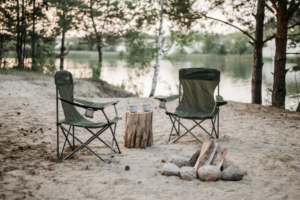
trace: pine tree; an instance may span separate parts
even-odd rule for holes
[[[82,38],[86,43],[92,46],[96,44],[96,46],[98,53],[98,64],[97,68],[93,68],[93,79],[99,79],[101,74],[102,62],[102,50],[104,47],[116,45],[120,44],[122,41],[121,39],[126,32],[126,26],[131,20],[132,13],[136,7],[136,1],[129,1],[109,0],[111,1],[103,0],[88,0],[82,7],[87,17],[84,20],[84,29],[86,33],[85,37]]]
[[[64,57],[69,53],[64,51],[67,49],[65,47],[66,33],[71,30],[78,30],[80,21],[82,18],[84,14],[84,12],[81,8],[83,4],[83,2],[79,0],[45,0],[49,8],[49,9],[53,9],[57,11],[56,15],[58,18],[57,22],[56,20],[56,25],[54,28],[54,35],[59,36],[60,34],[62,38],[61,41],[60,55],[58,56],[60,59],[60,69],[63,70],[64,68]]]

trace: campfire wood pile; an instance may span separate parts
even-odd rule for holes
[[[220,179],[227,181],[236,181],[241,180],[244,175],[243,171],[239,169],[239,166],[229,159],[225,157],[227,153],[227,149],[221,147],[216,141],[208,139],[204,142],[200,150],[193,155],[189,161],[184,158],[175,156],[171,158],[169,163],[165,164],[160,174],[169,176],[174,175],[180,175],[181,178],[185,180],[192,180],[198,178],[203,181],[216,181]]]

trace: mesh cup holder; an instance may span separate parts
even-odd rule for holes
[[[164,101],[159,101],[159,108],[164,109],[165,109],[165,105]]]
[[[95,110],[91,108],[87,108],[85,114],[85,116],[89,118],[93,118],[93,113],[94,115]]]

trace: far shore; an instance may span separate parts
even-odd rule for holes
[[[184,54],[175,53],[168,56],[173,60],[180,61],[220,61],[233,62],[237,61],[242,62],[253,62],[253,56],[252,54],[246,55],[233,55],[227,54],[229,55],[208,54],[197,53],[185,54]],[[98,52],[96,51],[70,51],[66,58],[80,58],[93,59],[97,59],[98,57]],[[120,59],[119,52],[103,52],[103,58],[110,59]],[[287,63],[295,63],[298,57],[294,56],[288,56],[287,59]],[[269,61],[270,62],[274,59],[270,57],[262,57],[265,62]],[[166,59],[168,58],[164,58],[162,59]],[[58,50],[57,53],[59,53]]]

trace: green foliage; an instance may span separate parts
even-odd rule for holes
[[[36,40],[47,37],[45,33],[45,26],[48,29],[49,22],[43,10],[46,5],[35,3],[35,9],[33,9],[34,0],[29,1],[23,0],[18,1],[8,1],[0,7],[0,16],[1,34],[8,36],[10,36],[5,38],[3,50],[10,49],[8,50],[14,49],[15,53],[14,55],[17,59],[17,68],[29,68],[31,67],[30,63],[27,58],[32,58],[32,50],[31,46],[33,38]],[[35,19],[35,22],[39,24],[38,28],[34,30],[32,24],[33,26],[33,19]],[[12,49],[12,43],[14,46]]]
[[[87,15],[89,19],[84,21],[83,29],[87,34],[82,38],[86,45],[88,45],[92,50],[96,49],[99,53],[99,62],[102,62],[102,52],[103,48],[112,47],[112,50],[117,45],[121,43],[121,38],[126,31],[124,28],[131,19],[132,14],[131,13],[136,7],[137,0],[128,2],[130,1],[109,0],[111,1],[103,0],[95,0],[91,1],[88,1],[80,7],[85,10]]]
[[[252,46],[248,43],[248,39],[247,36],[246,36],[241,33],[237,32],[232,34],[227,35],[213,34],[205,34],[202,39],[201,42],[203,42],[202,51],[202,53],[209,54],[218,54],[222,55],[229,54],[241,54],[239,55],[246,54],[251,54],[252,52]]]

